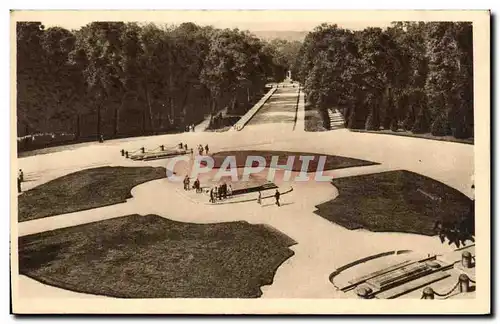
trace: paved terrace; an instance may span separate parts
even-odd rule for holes
[[[291,247],[295,253],[277,271],[272,285],[263,287],[263,298],[291,297],[304,298],[342,298],[344,294],[336,291],[328,280],[329,274],[336,268],[354,259],[394,249],[407,249],[425,253],[440,253],[450,251],[454,248],[442,243],[435,237],[397,233],[374,233],[363,230],[351,231],[328,221],[313,213],[316,205],[337,196],[337,190],[329,183],[292,184],[294,191],[283,197],[283,206],[279,208],[265,199],[262,207],[254,202],[212,206],[198,203],[178,192],[183,183],[172,183],[164,178],[139,185],[132,190],[133,198],[122,204],[19,223],[19,236],[136,213],[144,215],[154,213],[173,220],[198,223],[207,223],[243,220],[253,223],[269,224],[299,243]],[[241,132],[215,133],[185,133],[115,140],[75,147],[71,149],[59,148],[57,152],[20,158],[14,168],[22,168],[25,172],[27,182],[22,185],[25,190],[72,172],[100,166],[166,166],[167,160],[145,161],[132,161],[121,156],[120,149],[133,151],[143,146],[150,149],[162,144],[172,146],[180,142],[187,143],[189,147],[208,144],[212,152],[243,149],[283,150],[324,153],[368,160],[381,163],[380,165],[333,170],[328,173],[331,177],[338,177],[400,169],[406,169],[433,178],[469,195],[468,187],[474,164],[474,147],[470,145],[404,137],[350,132],[345,129],[329,132],[293,132],[298,87],[280,89]],[[52,297],[79,298],[107,298],[79,294],[45,285],[23,276],[16,276],[14,281],[19,285],[21,298]],[[15,264],[12,274],[16,275]]]

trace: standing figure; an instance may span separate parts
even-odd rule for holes
[[[22,183],[24,180],[24,175],[22,169],[19,169],[18,176],[19,179]]]
[[[262,198],[261,191],[258,192],[258,197],[257,201],[260,206],[262,203]]]
[[[195,126],[196,125],[192,124],[192,132],[195,132]]]
[[[223,190],[222,185],[219,185],[218,188],[218,199],[221,200],[222,198],[222,192]]]
[[[184,148],[186,152],[188,149],[188,148],[187,144],[184,144]]]
[[[206,144],[205,149],[206,154],[208,155],[209,153],[209,148],[208,144]]]
[[[224,182],[222,185],[222,193],[223,199],[226,199],[227,197],[227,184]]]
[[[280,203],[279,201],[280,197],[280,193],[279,193],[278,189],[276,189],[275,196],[276,201],[275,204],[279,207],[280,207]]]
[[[208,202],[213,203],[215,202],[214,195],[214,189],[213,186],[210,190],[210,201]]]
[[[188,175],[186,175],[184,179],[184,190],[189,190],[189,185],[190,181]]]
[[[17,187],[18,193],[21,193],[22,192],[21,187],[21,180],[18,176],[17,181]]]
[[[193,187],[196,191],[197,194],[199,191],[199,182],[198,178],[194,181],[193,186]]]
[[[227,192],[228,196],[232,196],[232,188],[231,184],[229,184],[227,190]]]

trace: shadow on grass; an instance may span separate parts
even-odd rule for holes
[[[326,156],[324,170],[330,170],[346,168],[363,166],[378,165],[379,163],[363,160],[340,156],[316,153],[304,152],[280,151],[248,150],[241,150],[239,151],[223,151],[215,153],[211,156],[214,160],[214,167],[219,169],[227,156],[235,156],[237,167],[241,168],[246,166],[245,164],[248,156],[257,156],[265,158],[267,167],[271,164],[272,158],[274,156],[278,156],[278,165],[283,165],[287,164],[288,158],[292,156],[294,157],[293,164],[291,168],[292,171],[301,171],[302,165],[302,161],[298,158],[301,156],[312,156],[314,159],[309,162],[307,172],[313,172],[317,170],[320,156]]]
[[[101,167],[79,171],[53,180],[22,193],[18,198],[19,212],[17,219],[21,222],[56,215],[91,209],[121,203],[132,197],[130,192],[132,188],[142,183],[166,177],[166,170],[162,167]]]
[[[294,254],[288,247],[297,243],[276,229],[263,225],[252,225],[244,221],[213,224],[196,224],[176,222],[154,215],[130,215],[108,220],[26,236],[19,238],[19,265],[20,273],[46,284],[78,292],[124,298],[253,298],[261,296],[260,286],[272,284],[275,273],[279,266]]]

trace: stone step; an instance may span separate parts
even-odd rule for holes
[[[445,272],[439,271],[422,277],[399,286],[394,287],[394,288],[383,291],[374,296],[378,299],[392,299],[408,293],[428,285],[446,278],[450,276],[450,274]]]
[[[342,114],[336,109],[328,109],[328,113],[330,121],[330,130],[334,130],[338,129],[345,128],[344,123],[344,119]]]

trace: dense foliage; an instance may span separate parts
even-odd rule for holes
[[[346,30],[334,25],[323,24],[307,35],[292,68],[292,74],[303,83],[307,102],[321,110],[336,107],[341,108],[346,119],[347,128],[377,130],[382,127],[396,131],[402,129],[416,133],[431,133],[435,135],[451,135],[457,138],[473,138],[473,57],[472,24],[467,22],[399,22],[384,30],[377,28],[369,28],[359,31]]]
[[[206,116],[215,114],[226,107],[237,113],[245,112],[263,93],[266,82],[283,80],[289,59],[284,61],[276,44],[264,42],[247,32],[198,26],[192,23],[184,23],[178,26],[141,25],[134,23],[112,22],[93,22],[73,32],[59,27],[46,28],[39,22],[19,22],[17,26],[17,89],[18,137],[38,133],[67,133],[71,139],[142,135],[179,129],[184,130],[187,125],[199,122]]]

